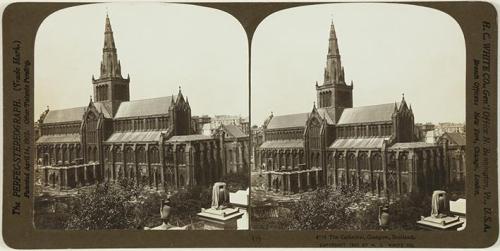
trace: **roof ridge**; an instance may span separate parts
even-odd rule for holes
[[[379,104],[369,105],[359,106],[348,108],[344,108],[347,109],[354,109],[361,108],[372,107],[379,106],[390,105],[394,106],[394,103],[390,102],[392,103],[385,103]],[[400,104],[400,102],[395,102],[398,104]]]
[[[151,100],[156,99],[169,98],[173,97],[170,95],[168,96],[164,96],[151,98],[141,99],[127,101],[121,102],[124,103],[129,103],[141,101]],[[175,97],[176,97],[176,95],[172,95]]]
[[[276,115],[272,117],[275,117],[288,116],[295,115],[299,115],[308,114],[311,112],[305,112],[303,113],[292,113],[280,115]]]
[[[82,106],[80,107],[65,108],[61,109],[49,109],[49,112],[54,111],[61,111],[75,109],[85,109],[86,107],[87,106]]]

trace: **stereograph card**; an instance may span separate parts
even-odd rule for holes
[[[18,2],[5,6],[2,21],[3,53],[3,238],[8,247],[19,248],[285,247],[396,248],[476,248],[494,246],[498,237],[497,106],[497,14],[494,5],[484,2],[143,2]]]

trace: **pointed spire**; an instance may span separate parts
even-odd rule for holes
[[[106,34],[107,32],[111,32],[112,34],[112,30],[109,17],[108,12],[108,10],[106,10],[106,17],[105,30]]]
[[[111,49],[115,48],[113,33],[110,21],[108,14],[106,14],[105,29],[105,38],[104,49]]]
[[[337,39],[336,34],[335,27],[333,22],[333,18],[331,21],[330,32],[330,39]]]
[[[402,93],[402,100],[400,105],[400,109],[404,108],[402,107],[407,107],[407,105],[404,97],[404,93]]]
[[[175,106],[174,95],[172,94],[171,98],[171,102],[170,107],[171,109]]]
[[[111,29],[111,24],[110,19],[108,13],[106,15],[104,38],[103,54],[101,64],[100,74],[100,78],[118,78],[122,79],[121,72],[121,66],[118,60],[112,28]]]
[[[90,100],[91,104],[93,102],[92,98],[92,95],[90,95]]]
[[[182,92],[181,87],[179,84],[179,88],[178,95],[176,101],[176,103],[179,103],[182,99],[183,103],[185,99],[184,98]]]
[[[343,69],[341,63],[339,50],[335,27],[332,20],[330,28],[329,41],[328,48],[327,61],[325,69],[324,78],[324,84],[337,84],[344,83],[345,85],[344,78],[344,74]]]

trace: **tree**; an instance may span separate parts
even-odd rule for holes
[[[419,194],[411,194],[403,196],[389,203],[384,199],[368,196],[366,194],[356,190],[348,188],[337,191],[330,188],[321,188],[311,194],[303,196],[300,200],[295,202],[290,208],[292,212],[291,219],[290,229],[303,230],[380,230],[378,223],[378,214],[379,206],[387,206],[390,217],[389,224],[389,229],[394,230],[415,230],[419,229],[416,222],[423,215],[427,215],[430,211],[430,197]]]
[[[72,209],[71,207],[70,217],[67,223],[67,228],[70,229],[88,230],[107,229],[123,229],[130,228],[133,222],[132,211],[133,206],[130,202],[132,199],[133,192],[125,190],[118,186],[108,183],[104,183],[96,186],[92,191],[83,193],[76,197]]]
[[[201,208],[209,208],[211,205],[211,188],[206,188],[198,186],[194,186],[196,187],[191,187],[185,190],[181,190],[173,194],[170,199],[172,208],[172,219],[171,217],[172,224],[180,226],[190,224],[197,219],[197,213],[201,212]]]
[[[336,191],[331,188],[320,188],[311,194],[305,195],[291,206],[292,216],[290,228],[298,230],[335,230],[333,229],[353,230],[359,227],[357,223],[352,219],[356,219],[357,213],[360,209],[361,203],[364,197],[361,193],[354,190],[346,190]]]

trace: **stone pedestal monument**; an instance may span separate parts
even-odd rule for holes
[[[449,206],[449,201],[446,192],[441,190],[437,190],[433,192],[431,206],[431,215],[427,217],[421,216],[421,219],[416,223],[423,228],[429,229],[452,230],[456,230],[462,226],[465,222],[459,216],[455,216],[450,213]]]
[[[160,215],[162,222],[162,224],[156,227],[151,228],[147,227],[144,228],[144,230],[186,230],[187,226],[182,227],[178,227],[170,224],[169,223],[170,218],[172,209],[170,203],[170,196],[166,196],[168,197],[166,199],[161,201],[160,210]]]
[[[209,230],[237,230],[237,220],[243,216],[244,212],[240,212],[239,208],[232,208],[229,202],[229,193],[226,186],[225,182],[218,182],[213,185],[212,191],[212,200],[211,207],[207,209],[202,208],[201,212],[197,214],[200,219],[204,224],[204,229]]]

